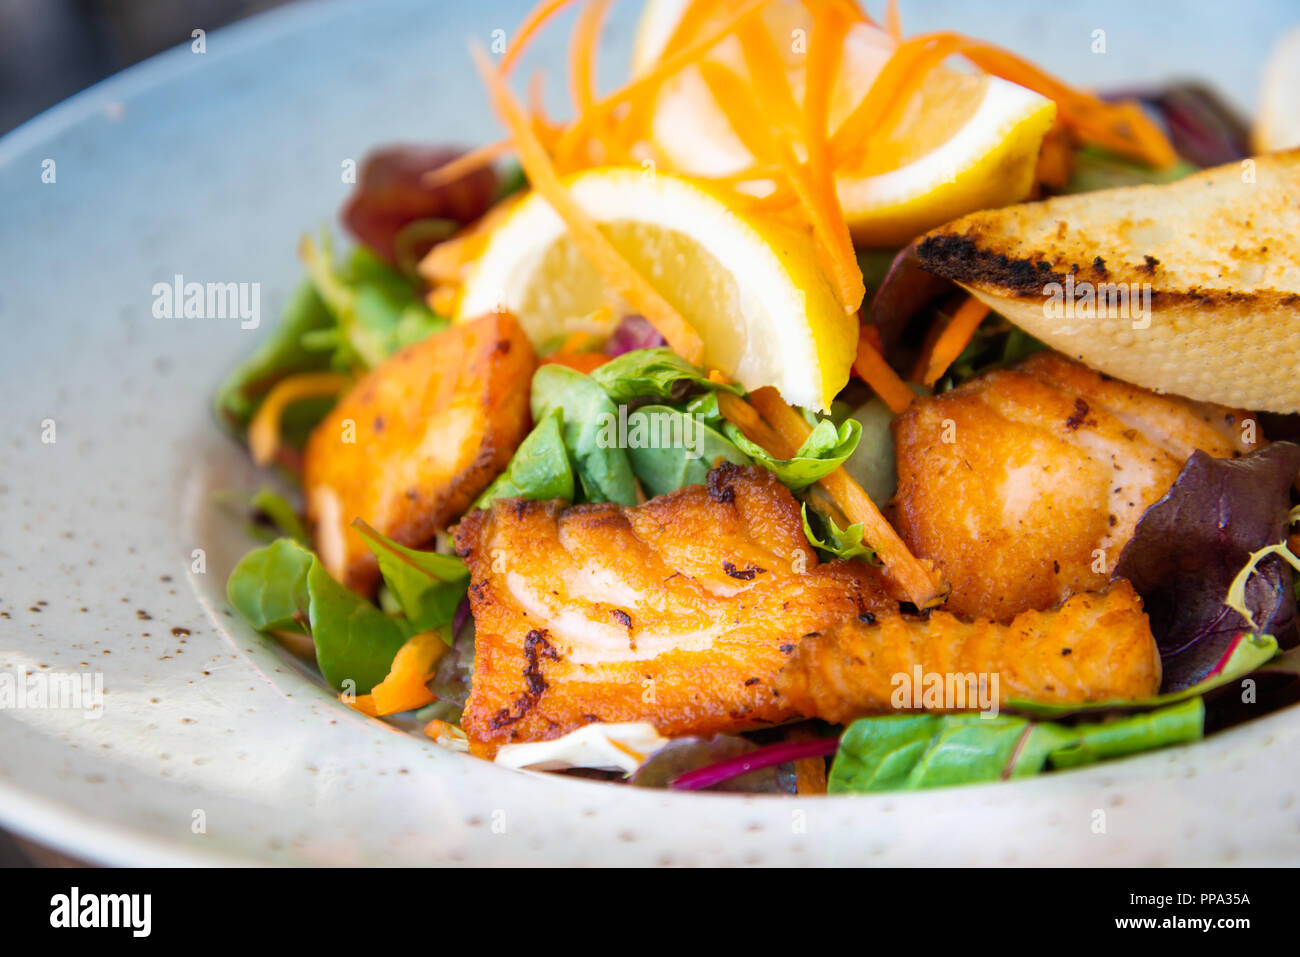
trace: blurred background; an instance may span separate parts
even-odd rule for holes
[[[196,26],[209,31],[254,13],[285,4],[291,0],[0,0],[0,135],[78,91],[142,59],[188,40]]]

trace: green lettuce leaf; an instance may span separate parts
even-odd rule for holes
[[[807,503],[802,503],[803,529],[808,542],[820,551],[832,557],[841,559],[858,558],[875,563],[876,550],[869,545],[863,542],[863,527],[861,523],[855,523],[844,529],[840,529],[835,521],[829,516],[815,509],[811,511],[812,521]],[[815,522],[819,526],[820,534],[812,527]]]
[[[373,604],[336,582],[318,561],[313,561],[307,576],[310,605],[309,618],[318,666],[327,682],[337,690],[352,690],[359,695],[365,694],[386,677],[398,650],[418,631],[407,619],[388,616]]]
[[[364,694],[386,676],[398,648],[418,630],[407,619],[388,616],[373,604],[335,582],[311,551],[286,537],[249,553],[235,566],[227,583],[227,595],[232,604],[258,631],[287,630],[312,636],[318,663],[325,680],[338,690],[344,690],[344,680],[353,680],[356,694]]]
[[[259,631],[284,630],[306,633],[309,613],[308,573],[315,559],[309,550],[291,539],[284,538],[249,552],[237,563],[227,581],[227,596],[233,606]]]
[[[285,498],[267,487],[263,487],[249,499],[250,507],[266,516],[278,529],[298,543],[309,547],[310,541],[301,519],[296,511]]]
[[[309,280],[303,280],[289,299],[268,338],[230,374],[217,390],[214,405],[222,421],[239,433],[246,428],[262,399],[274,384],[290,374],[326,369],[330,358],[303,346],[304,337],[314,332],[326,331],[334,327],[335,319]]]
[[[618,410],[604,388],[588,375],[557,364],[546,364],[537,369],[532,380],[531,404],[534,421],[540,422],[557,409],[562,410],[563,437],[585,502],[611,501],[631,507],[637,503],[636,484],[626,452],[609,441],[609,424],[618,422]]]
[[[751,460],[723,435],[698,418],[665,405],[646,405],[627,415],[629,436],[656,434],[652,430],[656,430],[662,439],[665,431],[672,441],[658,443],[658,448],[630,442],[626,451],[633,471],[648,496],[656,496],[693,484],[705,484],[709,471],[719,459],[741,465],[751,464]]]
[[[575,480],[563,436],[563,410],[557,407],[547,414],[533,429],[516,450],[505,471],[495,479],[476,501],[474,507],[485,508],[495,499],[520,497],[537,500],[561,499],[570,502],[574,500]]]
[[[711,381],[697,368],[666,347],[629,351],[596,368],[589,376],[604,388],[615,404],[625,404],[635,399],[648,398],[665,400],[679,398],[683,383],[710,390],[722,388],[739,393],[739,387],[724,386]]]
[[[844,463],[854,451],[861,437],[862,425],[854,419],[847,419],[838,427],[827,419],[819,420],[794,457],[787,460],[777,459],[760,446],[748,439],[734,424],[728,423],[725,427],[726,434],[740,450],[756,462],[775,472],[780,480],[793,491],[798,491],[820,480]]]
[[[1198,739],[1203,735],[1204,703],[1199,697],[1158,710],[1103,723],[1070,725],[1032,721],[1023,717],[1004,715],[987,718],[977,714],[902,714],[860,719],[852,723],[842,737],[828,779],[829,793],[854,793],[916,789],[996,781],[1037,774],[1049,767],[1066,768]]]
[[[358,518],[352,524],[377,559],[382,578],[416,633],[442,628],[444,641],[449,645],[453,638],[448,627],[467,591],[470,578],[468,568],[458,557],[408,548],[389,539]]]

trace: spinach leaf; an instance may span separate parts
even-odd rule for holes
[[[386,537],[358,518],[352,524],[377,559],[383,579],[416,633],[442,628],[444,641],[450,645],[452,637],[449,626],[468,588],[469,572],[463,561],[454,556],[407,548]]]
[[[1064,768],[1198,739],[1203,735],[1204,703],[1199,697],[1166,708],[1104,723],[1070,725],[1032,721],[1022,717],[1003,715],[987,718],[977,714],[905,714],[858,719],[845,731],[828,778],[828,792],[841,793],[905,790],[993,781],[1037,774],[1048,766]]]
[[[267,487],[263,487],[249,499],[249,505],[256,511],[266,516],[275,526],[300,545],[309,546],[310,542],[305,528],[298,514],[285,498]]]
[[[618,411],[606,390],[588,375],[557,364],[546,364],[537,369],[532,380],[531,405],[534,420],[540,422],[556,409],[562,410],[563,437],[579,481],[584,499],[589,502],[610,501],[629,506],[637,503],[636,485],[627,455],[610,431],[618,427]]]
[[[798,491],[820,480],[844,463],[855,449],[861,437],[862,425],[850,417],[837,428],[829,419],[818,422],[793,458],[787,460],[777,459],[760,446],[750,440],[732,423],[726,423],[725,432],[738,448],[756,462],[776,473],[778,478],[793,491]]]
[[[840,529],[833,518],[815,509],[811,511],[812,521],[807,503],[802,503],[803,529],[808,542],[821,552],[840,559],[859,558],[875,563],[876,550],[869,545],[863,542],[863,523],[855,523],[844,529]],[[814,523],[818,525],[821,534],[812,527]]]
[[[374,605],[335,582],[311,551],[290,539],[284,538],[246,554],[233,570],[227,584],[227,595],[233,606],[259,631],[284,630],[312,635],[318,664],[324,677],[334,688],[342,690],[344,680],[354,680],[356,694],[364,694],[386,676],[397,651],[417,630],[407,619],[388,616]]]
[[[519,446],[504,472],[496,478],[480,496],[473,507],[486,508],[494,499],[519,497],[537,500],[561,499],[570,502],[574,499],[575,481],[563,435],[563,409],[555,408],[541,420]]]
[[[614,403],[623,404],[639,398],[677,399],[682,397],[682,388],[692,385],[711,390],[722,388],[739,393],[739,387],[721,385],[712,381],[697,368],[666,347],[629,351],[596,368],[591,374],[591,378],[604,388]]]
[[[237,563],[227,581],[227,596],[232,605],[259,631],[284,630],[306,633],[309,610],[308,573],[315,559],[309,550],[291,539],[280,539],[268,545],[249,552]]]
[[[313,561],[306,578],[310,597],[309,617],[318,665],[326,681],[334,688],[352,690],[358,695],[365,694],[386,677],[398,650],[417,630],[408,620],[388,616],[373,604],[336,582],[318,561]],[[347,689],[347,681],[354,682],[354,689]]]
[[[648,496],[657,496],[691,484],[705,484],[709,471],[719,459],[741,465],[751,464],[751,460],[724,436],[699,418],[664,405],[646,405],[627,415],[628,457],[633,471]]]
[[[328,366],[329,358],[304,346],[304,337],[315,332],[327,331],[335,326],[335,320],[309,280],[304,280],[298,286],[286,304],[276,325],[268,338],[230,374],[218,389],[214,403],[221,420],[240,433],[245,429],[267,391],[280,379],[297,372],[318,371]]]
[[[346,267],[341,268],[335,263],[329,238],[324,236],[319,246],[307,236],[300,245],[300,255],[319,296],[337,320],[339,334],[332,365],[343,368],[370,368],[380,363],[400,347],[422,339],[446,326],[448,321],[434,315],[424,303],[417,286],[362,246],[354,250]]]

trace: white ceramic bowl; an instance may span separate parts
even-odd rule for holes
[[[495,132],[464,52],[465,37],[514,28],[526,5],[410,2],[301,4],[208,35],[203,55],[184,45],[85,92],[0,140],[0,377],[4,434],[0,477],[0,671],[101,675],[105,705],[97,718],[74,709],[0,710],[0,825],[80,858],[107,863],[480,864],[814,864],[1095,864],[1284,863],[1300,858],[1300,711],[1281,712],[1196,745],[1022,783],[872,797],[801,799],[669,794],[497,769],[348,711],[279,648],[234,619],[224,600],[224,576],[249,541],[211,501],[219,490],[254,490],[262,480],[210,416],[209,397],[223,374],[253,346],[298,278],[296,237],[331,217],[345,194],[340,167],[378,143],[400,140],[483,141]],[[1220,4],[1098,2],[1060,14],[1044,3],[946,3],[918,10],[908,29],[954,26],[1030,53],[1074,81],[1103,85],[1192,73],[1208,76],[1248,105],[1268,40],[1287,19],[1286,3],[1254,3],[1255,17],[1222,22]],[[253,332],[230,320],[155,319],[152,287],[179,274],[198,282],[260,282],[264,324]],[[625,51],[633,12],[624,3],[610,41]],[[537,60],[559,64],[560,35],[538,44]],[[1107,54],[1088,52],[1093,29],[1107,29]],[[44,160],[55,161],[55,182],[42,182]],[[605,57],[610,81],[624,65]]]

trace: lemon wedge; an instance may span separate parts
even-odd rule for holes
[[[1276,43],[1265,70],[1260,99],[1260,109],[1254,134],[1254,144],[1258,152],[1273,152],[1300,147],[1300,26],[1283,35]]]
[[[857,319],[841,309],[819,264],[811,236],[789,227],[743,214],[703,184],[682,176],[628,167],[605,167],[578,172],[564,181],[572,197],[602,229],[619,252],[672,304],[704,341],[704,363],[750,389],[774,385],[789,402],[824,411],[848,379],[858,334]],[[460,290],[455,309],[459,321],[493,311],[511,311],[540,350],[552,347],[576,331],[604,335],[611,331],[611,319],[633,312],[584,258],[551,206],[539,194],[529,194],[494,226]]]
[[[857,244],[879,247],[900,245],[931,228],[968,212],[1020,202],[1029,194],[1042,139],[1055,118],[1055,102],[1027,89],[996,77],[941,68],[931,71],[906,106],[898,126],[855,167],[839,171],[837,190],[846,220]],[[754,158],[738,138],[696,67],[688,67],[663,84],[654,105],[650,139],[671,169],[697,176],[730,176],[753,166]],[[836,129],[865,95],[898,44],[888,33],[866,23],[855,23],[847,33],[829,111],[829,130]],[[809,19],[802,5],[791,1],[765,7],[761,15],[781,54],[794,97],[802,100]],[[642,11],[633,50],[633,75],[645,74],[664,52],[689,0],[649,0]],[[708,56],[735,70],[743,70],[744,59],[737,39],[728,36]]]

